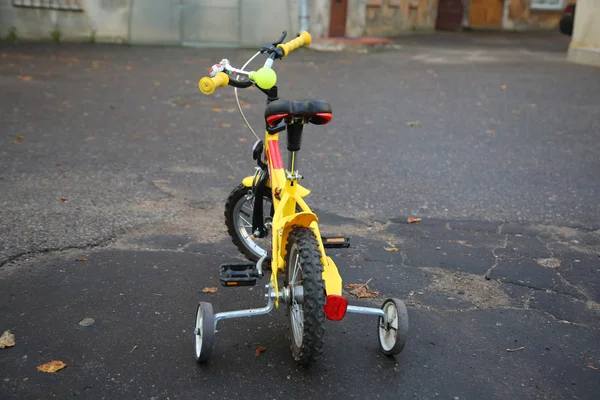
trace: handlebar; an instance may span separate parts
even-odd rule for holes
[[[284,31],[279,41],[263,47],[241,69],[233,68],[226,59],[222,60],[220,64],[216,64],[210,70],[210,74],[215,77],[204,77],[199,81],[198,86],[201,92],[207,95],[212,94],[217,87],[224,87],[230,85],[239,88],[246,88],[255,84],[262,89],[269,89],[274,86],[277,80],[276,72],[271,69],[273,60],[285,57],[291,52],[303,46],[312,44],[312,40],[310,35],[307,31],[303,31],[298,37],[286,43],[280,43],[285,39],[286,32]],[[256,71],[246,71],[242,69],[256,56],[267,52],[269,56],[263,67]]]
[[[229,81],[229,77],[223,72],[218,72],[215,77],[204,77],[199,81],[198,85],[201,92],[208,95],[213,93],[216,87],[224,87],[228,85]]]
[[[307,31],[303,31],[300,36],[284,44],[278,44],[277,47],[282,48],[284,53],[283,57],[287,56],[291,52],[300,47],[311,44],[312,40],[310,35]]]

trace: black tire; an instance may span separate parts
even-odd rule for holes
[[[194,337],[195,335],[195,356],[197,363],[205,363],[211,356],[214,339],[215,330],[214,329],[214,315],[211,303],[205,302],[200,302],[197,308],[195,328]]]
[[[226,202],[224,214],[228,233],[231,237],[233,243],[244,256],[251,261],[256,263],[264,254],[257,251],[256,247],[252,248],[248,240],[252,240],[258,248],[270,252],[271,241],[270,236],[270,231],[266,238],[260,239],[251,236],[251,226],[248,229],[249,236],[245,236],[239,225],[240,212],[242,212],[250,225],[252,221],[251,207],[245,214],[243,209],[244,205],[239,205],[240,202],[247,203],[246,196],[253,191],[241,183],[229,195]],[[266,201],[269,207],[265,206],[263,211],[266,219],[271,216],[271,208],[272,200],[270,191],[265,192],[263,205]],[[270,267],[269,263],[264,263],[263,268]],[[253,197],[249,203],[253,208]]]
[[[286,283],[290,293],[290,299],[288,303],[290,321],[290,333],[291,349],[293,357],[299,364],[306,366],[314,363],[322,352],[323,344],[325,315],[324,311],[325,299],[324,283],[322,279],[323,266],[320,260],[320,254],[316,237],[310,228],[294,227],[287,239],[285,267]],[[302,287],[302,301],[297,300],[298,287]],[[298,331],[300,319],[302,323],[302,330]],[[298,263],[295,262],[297,256]]]
[[[383,302],[382,308],[387,316],[392,316],[392,320],[385,325],[382,317],[378,317],[378,336],[382,352],[388,356],[393,356],[399,354],[405,347],[408,337],[408,328],[409,324],[407,308],[404,302],[395,298],[389,298]]]

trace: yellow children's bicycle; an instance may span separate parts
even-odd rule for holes
[[[210,69],[210,76],[199,80],[199,90],[205,94],[212,94],[216,87],[233,86],[240,113],[258,140],[253,147],[253,157],[258,164],[255,174],[247,177],[230,194],[225,207],[226,224],[234,244],[252,262],[223,264],[220,268],[222,286],[229,287],[254,285],[270,269],[270,282],[265,286],[267,305],[261,308],[215,313],[210,303],[200,302],[197,308],[195,330],[195,355],[198,362],[206,362],[211,354],[217,323],[225,319],[254,316],[266,314],[283,304],[289,312],[291,348],[294,359],[304,366],[313,363],[322,351],[325,319],[339,321],[348,313],[370,314],[378,317],[377,329],[380,346],[385,355],[396,355],[404,349],[408,334],[408,316],[406,306],[401,300],[393,298],[385,300],[381,308],[351,306],[342,294],[342,281],[335,263],[325,252],[326,248],[350,246],[349,239],[342,237],[325,237],[320,234],[317,217],[303,199],[311,192],[299,184],[298,157],[305,124],[324,125],[332,120],[331,104],[321,100],[296,101],[280,100],[276,84],[277,76],[272,67],[274,60],[282,59],[295,49],[311,43],[309,32],[303,32],[296,38],[284,44],[285,31],[278,41],[263,47],[239,69],[233,68],[226,58]],[[237,94],[238,89],[247,88],[254,85],[267,96],[267,106],[265,111],[266,131],[264,141],[260,140],[244,116]],[[288,167],[284,169],[279,144],[279,133],[287,130]],[[255,71],[245,71],[246,66],[261,53],[269,55],[263,67]]]

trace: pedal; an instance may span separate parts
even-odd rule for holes
[[[328,237],[322,236],[321,239],[322,237],[323,244],[325,248],[346,248],[350,247],[350,239],[345,237]]]
[[[258,272],[255,267],[255,264],[251,263],[242,262],[240,263],[228,263],[220,265],[220,279],[222,286],[232,287],[233,286],[254,286],[259,276]]]

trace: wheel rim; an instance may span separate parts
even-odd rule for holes
[[[252,227],[252,216],[254,204],[254,196],[250,191],[248,195],[241,197],[239,201],[235,204],[233,212],[234,214],[233,220],[234,226],[240,237],[248,249],[260,258],[267,254],[267,249],[271,247],[270,235],[268,235],[264,238],[260,239],[253,236]],[[263,212],[271,209],[272,202],[265,198],[263,198]],[[271,216],[264,218],[265,222],[265,226],[269,229],[271,228]]]
[[[302,270],[299,259],[299,254],[297,245],[295,244],[291,247],[289,259],[292,263],[292,267],[288,268],[289,272],[290,304],[290,318],[293,342],[299,349],[302,345],[304,330],[304,318],[302,304],[297,301],[296,288],[302,287]]]
[[[399,323],[398,318],[398,312],[393,302],[388,302],[383,309],[385,317],[382,321],[381,316],[380,318],[379,334],[380,342],[382,346],[385,351],[390,351],[394,346],[397,340]]]
[[[199,305],[196,318],[195,335],[196,335],[195,342],[196,358],[200,358],[201,353],[202,349],[202,337],[203,331],[202,331],[204,315],[203,317],[203,309]]]

